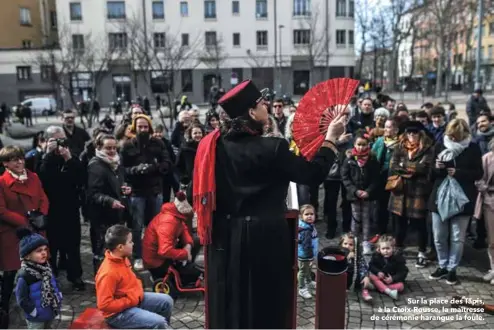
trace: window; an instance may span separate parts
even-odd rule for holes
[[[336,16],[339,17],[345,17],[346,15],[346,0],[336,0]]]
[[[50,11],[50,25],[52,29],[57,29],[57,18],[56,11]]]
[[[188,16],[188,3],[186,1],[182,1],[181,3],[180,1],[180,12],[182,17],[184,17]]]
[[[233,46],[238,46],[236,47],[240,46],[240,33],[233,33]]]
[[[107,18],[110,19],[126,19],[125,3],[124,1],[107,1]]]
[[[216,18],[216,2],[213,0],[205,0],[204,3],[204,17],[208,19],[211,19]]]
[[[181,70],[181,76],[182,92],[193,92],[193,83],[192,85],[193,79],[193,75],[192,70],[188,69],[186,70]]]
[[[31,25],[31,20],[30,9],[28,8],[22,8],[21,6],[20,11],[20,24],[23,25]]]
[[[84,36],[81,34],[73,34],[72,37],[72,48],[75,50],[83,50],[84,48]]]
[[[310,76],[310,72],[306,70],[302,70],[298,71],[293,71],[293,93],[296,95],[303,95],[308,91],[309,87]]]
[[[309,30],[294,30],[293,33],[293,44],[296,45],[305,45],[310,43],[311,31]]]
[[[153,37],[154,43],[154,48],[165,48],[166,44],[166,37],[165,33],[154,33]]]
[[[490,45],[488,47],[488,53],[487,58],[490,60],[494,59],[493,58],[494,53],[493,52],[493,47],[494,46]]]
[[[167,93],[173,90],[173,73],[170,71],[151,71],[151,89],[153,94],[160,94]]]
[[[240,10],[239,6],[239,1],[232,1],[232,14],[237,15],[239,14]]]
[[[349,0],[348,16],[350,17],[354,17],[355,4],[354,0]]]
[[[16,68],[17,76],[17,80],[20,81],[24,81],[31,80],[31,67],[29,66],[17,66]]]
[[[153,19],[163,19],[165,18],[164,5],[163,1],[153,1],[152,4],[152,11]]]
[[[484,58],[484,47],[483,45],[480,49],[480,56],[481,62]]]
[[[266,18],[268,17],[267,8],[267,0],[256,0],[256,18]]]
[[[22,48],[27,49],[32,47],[32,43],[31,40],[22,40]]]
[[[345,47],[346,43],[346,31],[344,30],[336,30],[336,43],[337,47],[342,48],[340,47]]]
[[[205,42],[206,46],[215,46],[217,42],[216,33],[215,31],[209,31],[205,32]]]
[[[494,35],[494,22],[490,22],[489,25],[489,35]]]
[[[311,14],[311,0],[294,0],[293,5],[294,3],[293,12],[293,16],[310,16]]]
[[[125,33],[109,33],[109,45],[110,49],[126,49],[128,40],[127,39],[127,34]]]
[[[189,34],[187,33],[183,33],[181,36],[182,41],[181,44],[183,47],[188,46],[189,46]]]
[[[69,4],[70,12],[70,20],[73,21],[81,21],[82,19],[82,10],[81,3],[79,2],[73,2]]]
[[[354,43],[354,31],[352,30],[348,30],[348,44],[353,47]]]
[[[258,48],[267,48],[268,44],[268,32],[266,31],[257,31],[256,34],[256,44]]]
[[[40,70],[41,80],[45,81],[49,81],[54,79],[55,73],[54,66],[50,65],[41,65]]]

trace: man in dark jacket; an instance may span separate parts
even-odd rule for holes
[[[63,113],[63,119],[64,121],[63,128],[71,155],[78,158],[83,151],[85,146],[85,143],[90,140],[90,136],[84,129],[80,128],[75,125],[75,115],[73,111],[69,110],[65,110]]]
[[[483,96],[483,91],[480,89],[476,89],[470,97],[467,102],[466,106],[466,110],[468,117],[470,126],[475,124],[477,118],[481,111],[486,110],[490,111],[490,109],[485,98]]]
[[[283,99],[278,99],[273,102],[273,114],[276,121],[279,129],[284,136],[287,119],[283,111],[284,107],[283,103]]]
[[[349,133],[356,134],[357,131],[363,129],[371,128],[375,127],[373,101],[369,98],[365,98],[360,105],[360,109],[359,113],[352,117],[348,123],[348,127],[347,128]]]
[[[153,136],[153,131],[151,119],[144,115],[139,115],[134,118],[131,129],[132,133],[136,134],[136,137],[129,139],[124,144],[121,153],[121,162],[125,169],[126,176],[126,180],[130,185],[132,189],[132,195],[131,200],[133,220],[133,234],[135,259],[134,268],[137,270],[143,269],[142,258],[142,244],[141,240],[142,230],[146,223],[145,218],[151,219],[160,212],[161,206],[163,203],[163,176],[167,174],[171,169],[171,164],[170,157],[162,140]]]
[[[54,273],[58,273],[57,260],[58,254],[67,256],[66,266],[68,280],[72,283],[75,290],[84,290],[84,283],[82,279],[82,269],[80,251],[81,234],[79,190],[83,180],[81,163],[78,158],[72,155],[66,143],[64,130],[57,126],[49,126],[46,131],[47,149],[40,166],[39,175],[50,204],[48,219],[47,235],[50,245],[51,263]]]
[[[434,141],[437,143],[442,143],[443,139],[446,128],[446,114],[444,108],[441,106],[436,106],[430,110],[430,114],[432,123],[427,126],[427,130],[434,136]]]

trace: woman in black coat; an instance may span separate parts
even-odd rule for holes
[[[427,206],[432,213],[434,241],[437,253],[439,267],[429,278],[438,279],[446,277],[447,283],[452,285],[457,282],[456,269],[462,259],[463,248],[469,219],[473,214],[477,193],[475,182],[483,177],[482,157],[481,150],[477,144],[471,141],[471,135],[467,122],[462,119],[454,119],[448,123],[443,140],[435,145],[434,151],[435,159],[433,174],[434,183],[431,195]],[[442,219],[438,211],[438,197],[439,187],[448,176],[453,177],[458,182],[469,201],[464,207],[462,212],[447,219]]]
[[[209,134],[202,140],[198,148],[194,170],[194,207],[198,216],[198,234],[202,243],[206,245],[206,328],[287,328],[293,299],[293,251],[291,247],[293,240],[285,217],[287,192],[290,181],[308,185],[320,184],[328,174],[336,153],[335,142],[344,130],[344,116],[339,116],[329,127],[326,140],[311,162],[290,152],[287,140],[273,137],[262,137],[263,127],[267,122],[268,116],[265,94],[261,93],[251,81],[247,80],[239,84],[220,99],[219,103],[232,119],[224,122],[220,130]]]
[[[90,231],[93,255],[93,263],[95,274],[104,257],[104,237],[107,229],[111,226],[116,224],[125,222],[125,213],[127,208],[125,196],[129,195],[132,189],[124,183],[124,169],[120,163],[120,159],[117,150],[117,141],[115,137],[111,135],[99,135],[95,142],[96,146],[96,155],[90,161],[88,167],[88,175],[87,196],[89,216],[91,224]]]

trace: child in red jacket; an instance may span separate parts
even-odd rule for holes
[[[189,270],[194,270],[191,275],[199,275],[193,266],[195,258],[200,249],[200,244],[198,238],[193,239],[185,223],[186,220],[190,220],[194,213],[192,208],[188,202],[184,192],[180,191],[176,194],[174,202],[163,204],[161,211],[150,223],[146,229],[143,240],[143,260],[145,268],[149,270],[154,279],[158,279],[163,278],[166,274],[170,265],[174,263],[176,268],[180,272],[190,273]],[[188,266],[183,265],[189,262]]]

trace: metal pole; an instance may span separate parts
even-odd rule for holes
[[[273,75],[274,73],[274,79],[273,84],[274,82],[273,90],[275,90],[278,85],[277,64],[277,31],[278,26],[277,23],[277,0],[274,0],[274,50],[274,70]]]
[[[478,28],[476,56],[475,71],[475,89],[481,89],[482,87],[482,80],[480,75],[482,55],[481,53],[482,49],[482,40],[483,20],[484,12],[483,0],[478,0]]]
[[[281,25],[279,27],[279,34],[280,42],[279,40],[280,47],[279,54],[279,90],[280,94],[279,96],[281,97],[283,93],[282,72],[283,61],[282,56],[282,28],[285,26]]]

